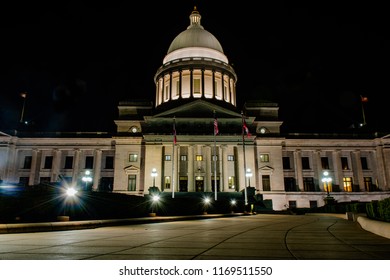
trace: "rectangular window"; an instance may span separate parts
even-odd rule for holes
[[[302,165],[302,169],[310,169],[310,162],[308,157],[302,157],[301,159]]]
[[[313,201],[311,200],[309,201],[310,205],[310,208],[317,208],[318,204],[317,205],[317,201]]]
[[[212,161],[215,162],[213,161],[218,161],[218,155],[213,156],[215,155],[212,156]]]
[[[260,162],[269,162],[269,154],[260,154]]]
[[[44,165],[44,169],[51,169],[52,167],[53,160],[53,156],[46,156],[45,158]]]
[[[365,191],[371,192],[376,190],[375,189],[372,183],[372,178],[370,177],[364,177],[364,179]]]
[[[314,180],[314,178],[312,177],[303,177],[303,181],[304,191],[312,192],[315,191]]]
[[[285,170],[291,169],[290,162],[290,158],[288,157],[284,157],[282,158],[283,162],[283,169],[287,169]]]
[[[344,177],[343,180],[343,188],[345,192],[352,192],[352,185],[353,187],[352,181],[352,177]]]
[[[201,155],[196,155],[196,161],[203,161],[203,156]]]
[[[136,175],[128,175],[128,191],[135,191],[136,189]]]
[[[361,165],[363,170],[368,170],[369,168],[368,169],[367,158],[365,157],[361,157]]]
[[[130,154],[129,157],[129,162],[137,162],[138,158],[138,155],[136,154]]]
[[[171,161],[171,155],[165,155],[165,161]]]
[[[85,169],[93,169],[93,163],[94,157],[92,156],[86,156],[85,163]]]
[[[180,158],[181,161],[187,161],[187,155],[181,155]]]
[[[228,185],[229,189],[235,189],[235,177],[233,176],[229,176],[228,181]]]
[[[24,161],[23,169],[31,169],[32,160],[32,156],[25,156]]]
[[[171,180],[170,176],[166,176],[164,180],[164,189],[170,189],[171,185]]]
[[[168,100],[169,98],[169,86],[167,85],[166,84],[164,93],[165,97],[165,100]]]
[[[107,156],[105,162],[105,169],[114,169],[114,157],[112,156]]]
[[[179,96],[180,92],[180,81],[178,81],[180,80],[176,81],[176,96]]]
[[[18,185],[21,186],[28,186],[29,182],[29,177],[21,177],[20,176]]]
[[[201,83],[200,79],[193,79],[193,87],[194,93],[196,93],[200,94],[201,90],[200,92],[200,83],[201,85],[200,81]]]
[[[270,176],[268,175],[262,175],[262,179],[263,191],[271,191],[270,180]]]
[[[73,156],[66,156],[65,158],[65,162],[64,169],[72,169],[73,167]]]
[[[322,169],[329,170],[329,164],[328,157],[321,157],[321,161]]]
[[[293,177],[285,177],[284,179],[284,183],[285,191],[288,192],[296,191],[296,187],[295,178]]]
[[[349,170],[348,159],[347,157],[341,157],[341,165],[343,170]]]
[[[228,161],[234,161],[234,155],[228,155],[227,158]]]
[[[288,201],[289,205],[290,210],[292,208],[296,208],[297,206],[296,201],[290,201],[292,200]]]

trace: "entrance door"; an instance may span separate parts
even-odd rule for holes
[[[198,176],[197,175],[195,182],[195,186],[196,190],[194,191],[199,192],[204,192],[204,177]]]
[[[179,180],[179,191],[182,192],[188,192],[188,178],[186,177],[180,177]]]

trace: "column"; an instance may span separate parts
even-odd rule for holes
[[[3,178],[4,183],[5,182],[15,181],[15,182],[20,180],[17,178],[16,177],[16,171],[18,168],[16,165],[16,157],[17,153],[16,151],[16,147],[14,143],[11,143],[9,146],[8,154],[7,158],[5,162],[7,167],[5,173],[5,178]]]
[[[205,190],[206,192],[210,192],[212,191],[212,187],[211,183],[212,179],[212,164],[211,147],[209,146],[205,146],[206,158],[205,157],[206,163],[206,167],[205,186]]]
[[[358,181],[360,191],[366,191],[365,189],[364,178],[362,170],[361,161],[360,159],[361,155],[360,151],[356,151],[352,152],[352,157],[351,157],[353,161],[352,165],[354,177],[356,177]]]
[[[294,152],[295,166],[295,171],[296,175],[295,175],[297,180],[299,191],[302,191],[303,189],[303,182],[302,165],[301,152],[302,151],[298,150]]]
[[[372,167],[377,171],[375,172],[378,183],[377,182],[377,187],[381,190],[387,190],[384,188],[387,184],[387,176],[385,169],[385,165],[383,153],[383,147],[381,146],[377,146],[372,157],[372,161],[377,163]]]
[[[80,164],[81,152],[79,149],[75,149],[74,153],[73,166],[72,182],[73,186],[75,184],[77,184],[79,177]]]
[[[322,181],[323,171],[324,171],[322,167],[321,156],[321,152],[319,151],[315,151],[314,154],[315,159],[317,167],[317,172],[318,186],[315,186],[315,191],[320,191],[322,185]]]
[[[39,182],[39,176],[41,161],[41,151],[37,149],[33,149],[32,154],[32,160],[30,176],[29,181],[29,185],[37,185]]]
[[[226,153],[227,147],[228,146],[224,145],[221,148],[221,155],[220,161],[222,166],[221,179],[221,191],[228,191],[228,172],[227,165],[228,167],[227,160],[227,151]]]
[[[341,192],[344,191],[343,171],[342,170],[341,161],[340,150],[337,150],[332,153],[334,172],[335,184],[338,184]]]
[[[93,181],[92,190],[94,191],[98,191],[99,189],[99,183],[101,175],[102,157],[102,152],[100,149],[96,149],[98,150],[95,150],[95,154],[94,158],[95,162],[94,162]]]
[[[51,172],[51,182],[57,182],[59,178],[60,165],[61,161],[61,156],[62,152],[60,150],[56,149],[54,149],[53,158],[53,164]]]
[[[190,145],[188,148],[188,174],[188,192],[192,192],[195,190],[194,187],[194,149],[193,145]]]

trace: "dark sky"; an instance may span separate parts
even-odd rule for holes
[[[195,4],[202,17],[201,24],[218,39],[238,76],[237,89],[238,103],[242,104],[245,100],[264,99],[279,103],[283,131],[298,132],[310,131],[323,132],[351,131],[351,125],[362,121],[360,95],[369,98],[364,105],[367,128],[374,131],[389,131],[386,121],[389,71],[389,39],[387,10],[384,1],[223,1],[216,0],[144,1],[139,3],[124,1],[15,1],[0,8],[0,34],[1,38],[0,67],[0,131],[17,127],[24,102],[19,93],[27,92],[24,120],[30,121],[30,128],[37,130],[60,131],[113,131],[119,100],[144,98],[154,102],[155,88],[153,78],[173,39],[189,25],[189,16]]]

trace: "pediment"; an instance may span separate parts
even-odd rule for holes
[[[128,165],[130,166],[126,166],[124,169],[124,171],[127,173],[125,174],[130,174],[139,173],[140,169],[139,167],[132,165]]]
[[[264,166],[260,168],[259,167],[259,171],[261,171],[263,173],[268,174],[273,172],[274,170],[275,169],[269,166]]]
[[[218,118],[241,118],[240,114],[234,111],[215,104],[202,99],[199,99],[192,102],[184,104],[168,110],[162,112],[150,117],[151,118],[174,118],[172,117],[181,118],[213,118],[215,113]]]

